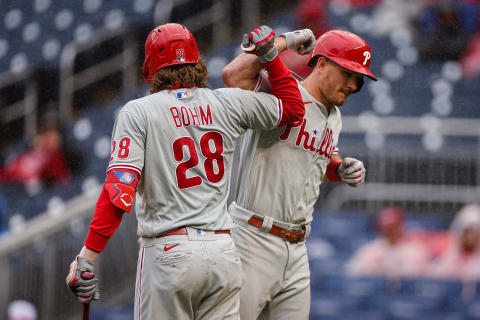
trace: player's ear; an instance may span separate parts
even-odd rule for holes
[[[319,70],[323,70],[327,66],[329,62],[328,59],[322,56],[320,56],[317,61],[315,68],[319,68]]]

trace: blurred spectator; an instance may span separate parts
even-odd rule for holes
[[[465,280],[480,279],[480,206],[476,205],[465,205],[456,216],[450,227],[451,239],[450,243],[446,251],[433,263],[429,273],[431,276],[449,279],[460,279]]]
[[[328,7],[327,9],[328,0],[301,0],[295,10],[294,14],[296,22],[296,29],[311,29],[317,39],[322,34],[331,28],[328,22]],[[307,65],[310,55],[301,55],[290,50],[286,50],[281,53],[281,58],[290,70],[291,70],[302,78],[306,78],[311,73],[312,68]]]
[[[372,15],[373,26],[372,31],[374,35],[381,36],[386,35],[397,29],[411,29],[413,21],[422,10],[427,0],[383,0],[375,9]]]
[[[28,301],[22,300],[15,300],[10,303],[8,307],[8,320],[37,320],[37,311],[34,305]]]
[[[328,10],[327,5],[329,1],[327,0],[302,0],[298,5],[295,10],[294,14],[297,21],[297,28],[307,28],[312,30],[316,37],[331,29],[331,28],[328,22]]]
[[[469,42],[466,50],[460,61],[462,72],[463,77],[468,78],[472,78],[478,76],[480,73],[480,31],[473,36]]]
[[[372,241],[367,243],[356,251],[347,263],[346,268],[347,274],[354,276],[384,276],[392,278],[401,277],[414,277],[422,275],[427,267],[429,259],[429,253],[421,243],[415,237],[411,237],[404,229],[404,211],[398,207],[387,207],[381,210],[377,218],[377,226],[378,230],[381,235]]]
[[[439,0],[439,1],[427,6],[420,15],[417,25],[417,44],[421,60],[428,60],[441,61],[452,60],[459,60],[467,45],[470,35],[477,29],[477,9],[478,5],[470,0]]]
[[[41,182],[54,183],[58,182],[63,183],[67,182],[71,176],[71,172],[67,165],[64,152],[62,149],[62,136],[59,130],[56,126],[48,125],[42,129],[33,139],[31,148],[28,150],[13,157],[0,171],[0,181],[4,182],[13,181],[21,182],[28,186],[33,184],[37,184]]]

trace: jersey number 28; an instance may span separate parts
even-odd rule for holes
[[[176,169],[177,184],[180,189],[188,188],[200,185],[203,179],[199,176],[186,177],[187,170],[196,167],[199,163],[199,159],[194,139],[190,137],[181,137],[173,142],[173,151],[175,160],[179,163]],[[204,134],[200,140],[200,151],[204,158],[203,165],[205,170],[207,181],[214,183],[218,182],[223,178],[224,174],[223,143],[223,138],[221,134],[217,132],[212,131]],[[184,154],[183,149],[185,145],[190,156],[188,160],[184,161]],[[218,168],[218,172],[215,172],[214,165],[215,161]],[[213,142],[214,150],[210,147],[210,142]]]

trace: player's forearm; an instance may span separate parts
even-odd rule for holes
[[[222,72],[222,77],[224,84],[228,87],[236,87],[247,90],[253,90],[258,80],[259,74],[262,67],[256,55],[250,54],[242,53],[233,60],[226,66],[224,68]]]
[[[224,68],[222,72],[222,77],[224,84],[228,87],[235,87],[247,90],[253,90],[257,83],[262,66],[256,55],[250,54],[242,53],[233,60],[227,65]],[[275,45],[279,53],[283,52],[286,48],[285,36],[281,36],[275,39]]]
[[[110,200],[108,193],[104,186],[97,202],[94,215],[92,221],[91,221],[88,235],[84,244],[89,249],[94,252],[102,252],[104,249],[110,238],[114,233],[120,224],[123,216],[123,211],[114,205]]]
[[[95,263],[97,259],[100,254],[100,252],[97,252],[89,249],[85,246],[83,246],[79,254],[77,255],[79,256],[89,260]]]
[[[268,78],[271,85],[272,92],[276,97],[282,101],[283,107],[283,111],[280,123],[279,125],[284,125],[298,121],[304,117],[305,109],[302,97],[298,87],[297,81],[294,79],[292,74],[278,56],[275,59],[268,63],[263,64],[263,66],[266,70],[268,74]]]

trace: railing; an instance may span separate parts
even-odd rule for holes
[[[321,199],[317,204],[318,208],[323,208],[335,211],[344,210],[363,210],[375,212],[383,206],[393,204],[400,205],[408,210],[418,212],[435,212],[454,213],[465,203],[480,201],[480,127],[477,119],[464,119],[454,118],[440,119],[434,118],[388,117],[362,119],[362,117],[344,117],[342,133],[340,140],[340,153],[344,156],[356,156],[365,163],[367,170],[366,184],[358,188],[352,188],[342,184],[331,184],[322,188]],[[435,134],[443,139],[455,137],[459,140],[468,140],[469,142],[461,145],[449,144],[440,151],[429,151],[418,147],[418,142],[425,134]],[[350,135],[372,133],[382,135],[385,140],[384,146],[376,150],[368,149],[363,141],[345,139]],[[390,145],[388,135],[412,136],[396,146]]]
[[[0,310],[7,310],[8,302],[17,299],[25,299],[31,302],[37,307],[39,314],[39,319],[55,320],[80,319],[82,312],[81,306],[65,285],[65,277],[68,271],[69,263],[79,251],[85,238],[99,191],[96,189],[71,201],[60,211],[52,211],[44,213],[29,221],[23,229],[14,234],[6,234],[0,240],[0,281],[2,281],[2,290],[0,290]],[[134,291],[136,263],[138,250],[138,243],[136,235],[136,223],[134,215],[125,214],[122,224],[108,245],[108,250],[101,255],[95,267],[95,272],[100,280],[101,299],[103,304],[114,301],[125,300],[130,301]]]
[[[67,120],[71,118],[74,98],[76,92],[80,90],[120,71],[122,72],[122,85],[123,93],[129,92],[136,89],[136,73],[138,66],[136,65],[137,55],[135,46],[136,40],[131,32],[128,25],[124,25],[120,28],[114,30],[106,29],[95,31],[96,36],[92,39],[83,43],[73,42],[67,45],[62,52],[60,60],[60,74],[59,107],[60,119]],[[75,60],[78,55],[88,51],[104,42],[111,40],[116,38],[121,39],[122,45],[122,49],[114,55],[79,72],[75,72]]]
[[[181,22],[183,25],[188,26],[189,30],[194,33],[207,26],[212,26],[212,37],[217,45],[223,45],[227,43],[231,35],[230,10],[231,0],[215,0],[212,6],[204,9],[198,12],[194,15]],[[194,1],[184,0],[167,0],[158,2],[155,9],[154,19],[155,25],[158,25],[170,22],[171,13],[175,7],[188,6],[190,1],[193,5]]]
[[[1,126],[4,126],[12,122],[23,118],[23,130],[24,136],[27,140],[33,137],[37,131],[37,89],[35,81],[31,77],[30,71],[22,74],[13,74],[9,72],[0,75],[0,88],[6,90],[10,87],[14,86],[17,88],[22,87],[17,84],[23,84],[23,97],[8,105],[1,106],[0,119]]]

